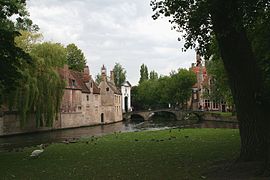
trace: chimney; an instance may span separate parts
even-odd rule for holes
[[[104,65],[103,65],[101,69],[101,75],[102,81],[106,81],[106,69]]]
[[[83,76],[83,81],[85,82],[89,82],[90,78],[90,76],[89,67],[87,66],[84,67]]]
[[[114,71],[110,71],[110,80],[113,84],[114,82]]]

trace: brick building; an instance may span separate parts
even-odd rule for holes
[[[207,70],[205,66],[202,61],[201,57],[197,54],[196,57],[196,63],[192,63],[192,65],[191,69],[196,75],[197,80],[196,84],[193,85],[192,90],[192,96],[190,102],[190,108],[194,110],[200,110],[219,111],[226,111],[226,102],[218,102],[212,101],[205,95],[211,93],[211,83],[213,83],[211,77],[207,74]]]

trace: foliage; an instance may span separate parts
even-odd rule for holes
[[[32,51],[31,54],[35,59],[37,63],[36,73],[37,83],[38,95],[34,104],[36,112],[35,111],[36,117],[37,126],[52,126],[53,121],[56,117],[56,116],[59,111],[63,93],[65,85],[64,81],[60,77],[57,71],[57,68],[61,68],[66,62],[66,51],[64,47],[58,43],[46,42],[41,44],[37,44]]]
[[[86,63],[86,59],[82,51],[76,45],[72,43],[72,44],[67,45],[66,49],[67,53],[67,64],[68,64],[70,69],[74,69],[73,70],[82,72]]]
[[[53,143],[46,148],[39,158],[31,160],[26,160],[35,148],[26,148],[21,152],[0,152],[0,157],[1,161],[0,165],[1,177],[4,179],[10,179],[14,177],[21,179],[33,179],[37,177],[43,177],[45,173],[47,177],[52,177],[55,179],[84,179],[89,176],[93,179],[130,179],[132,176],[135,179],[203,179],[205,172],[211,171],[210,167],[216,166],[218,162],[232,162],[234,157],[236,157],[239,151],[239,135],[237,130],[227,129],[197,129],[175,129],[159,131],[148,131],[125,133],[117,133],[100,137],[92,142],[91,138],[85,138],[78,142],[67,145],[59,143]]]
[[[95,77],[95,83],[97,83],[99,85],[102,80],[102,78],[100,74],[98,73]]]
[[[4,100],[3,99],[8,92],[14,90],[19,83],[19,82],[23,77],[22,73],[20,72],[25,64],[31,64],[31,57],[20,48],[15,46],[14,40],[16,36],[20,35],[18,31],[17,31],[15,27],[15,22],[11,21],[11,16],[17,16],[16,20],[18,25],[20,24],[23,27],[22,21],[29,16],[25,8],[26,4],[24,0],[20,1],[1,1],[0,4],[0,73],[0,104],[2,104]]]
[[[135,102],[136,105],[140,103],[143,109],[154,108],[168,107],[168,103],[175,106],[180,105],[183,107],[185,106],[191,95],[191,89],[193,85],[194,85],[196,81],[196,77],[194,73],[185,69],[179,69],[178,72],[173,73],[169,76],[160,77],[159,79],[152,79],[146,80],[140,83],[135,92],[133,91],[132,93],[135,98],[132,102]]]
[[[114,76],[114,82],[116,86],[117,87],[121,87],[121,85],[125,82],[126,78],[126,71],[122,66],[120,63],[116,63],[114,66],[113,70]]]
[[[266,107],[270,107],[269,64],[269,30],[269,23],[270,5],[269,0],[208,0],[200,1],[178,0],[153,0],[151,4],[155,13],[153,17],[155,19],[162,15],[169,17],[174,29],[184,33],[185,45],[185,49],[194,47],[208,59],[211,55],[210,46],[214,38],[217,42],[218,46],[218,50],[222,59],[229,81],[230,87],[237,112],[241,137],[241,149],[240,160],[247,161],[266,159],[268,161],[260,172],[269,174],[269,153],[270,145],[268,141],[270,134],[270,124],[267,120],[270,114]]]
[[[190,97],[192,92],[191,90],[192,86],[196,83],[196,75],[191,71],[189,71],[185,69],[179,69],[177,74],[175,74],[171,76],[172,80],[171,85],[171,91],[173,92],[173,96],[171,98],[171,102],[174,104],[178,104],[178,103],[183,107],[187,105],[187,101],[188,101]]]
[[[32,60],[32,64],[30,65],[25,64],[24,69],[20,70],[22,77],[15,89],[6,94],[5,102],[12,108],[18,110],[20,117],[20,125],[24,126],[28,119],[31,113],[35,112],[36,118],[36,126],[51,126],[60,108],[60,105],[63,93],[64,83],[57,72],[57,68],[62,67],[66,60],[65,48],[59,44],[55,44],[46,42],[41,44],[35,44],[37,39],[38,39],[39,35],[33,34],[25,32],[25,36],[20,37],[16,38],[16,44],[20,46],[31,54]],[[29,37],[35,39],[29,41]]]
[[[229,85],[227,74],[224,68],[224,66],[221,58],[219,52],[218,47],[216,41],[213,41],[210,48],[212,56],[206,65],[208,76],[209,74],[212,80],[210,87],[210,94],[207,94],[208,98],[213,101],[220,102],[222,101],[227,103],[227,105],[232,106],[233,106],[233,99]]]
[[[45,42],[41,44],[37,44],[33,49],[31,53],[32,56],[39,59],[40,62],[43,63],[49,66],[56,67],[63,67],[64,64],[66,64],[66,49],[59,43]]]
[[[30,53],[31,51],[37,43],[41,42],[42,38],[43,37],[41,33],[33,32],[22,30],[20,30],[20,35],[15,38],[15,40],[16,46],[24,50],[24,52]]]
[[[159,94],[157,94],[158,86],[158,81],[150,80],[145,81],[141,82],[138,87],[138,93],[139,99],[142,104],[142,106],[144,109],[160,107],[159,100]]]
[[[143,82],[144,81],[149,79],[148,76],[148,69],[146,65],[142,64],[140,68],[140,77],[139,84]]]
[[[158,78],[158,73],[153,70],[150,72],[149,79],[152,80],[157,80]]]

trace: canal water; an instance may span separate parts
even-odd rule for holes
[[[18,150],[25,147],[35,146],[41,144],[47,144],[59,142],[62,142],[66,140],[72,140],[85,137],[98,136],[109,134],[116,132],[127,132],[147,130],[157,130],[173,128],[238,128],[238,124],[236,123],[223,122],[205,121],[201,123],[196,123],[198,122],[193,120],[179,121],[168,118],[154,118],[148,121],[143,121],[140,119],[136,119],[125,121],[120,122],[112,124],[103,125],[88,127],[84,127],[69,129],[52,131],[33,133],[17,135],[2,137],[0,137],[0,151]]]

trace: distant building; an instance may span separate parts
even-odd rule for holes
[[[131,88],[132,88],[131,84],[127,81],[126,81],[121,85],[122,101],[122,109],[124,113],[132,111],[131,104]]]
[[[201,57],[197,54],[196,57],[196,63],[192,63],[192,65],[191,69],[196,75],[197,80],[196,84],[193,85],[192,90],[192,96],[190,102],[190,108],[194,110],[201,110],[222,111],[226,111],[226,102],[217,102],[209,100],[205,95],[211,93],[211,85],[212,81],[211,77],[208,76],[206,68],[202,61]]]
[[[84,68],[84,72],[81,72],[70,70],[66,64],[64,68],[59,70],[59,73],[66,83],[66,86],[64,90],[64,94],[62,98],[60,113],[60,118],[61,122],[59,128],[68,128],[73,127],[86,126],[100,123],[100,91],[90,74],[89,69],[87,66]]]
[[[114,75],[112,70],[110,73],[110,78],[107,77],[107,73],[104,64],[101,70],[101,81],[99,85],[100,92],[101,98],[101,123],[108,122],[115,122],[120,121],[123,119],[122,114],[122,104],[121,100],[122,98],[121,91],[115,86],[114,81]]]
[[[77,127],[110,123],[123,120],[122,115],[122,98],[121,91],[115,87],[113,80],[114,78],[112,70],[110,78],[106,77],[106,68],[102,66],[102,80],[98,87],[94,81],[87,66],[85,67],[83,72],[74,71],[69,69],[66,64],[63,68],[59,69],[58,72],[62,79],[65,81],[66,85],[62,99],[59,114],[54,122],[53,127],[44,127],[36,128],[36,122],[34,116],[32,115],[25,127],[21,128],[17,114],[13,114],[11,113],[6,115],[2,109],[0,112],[0,136],[3,135],[21,133],[37,131],[41,130],[60,129]]]

